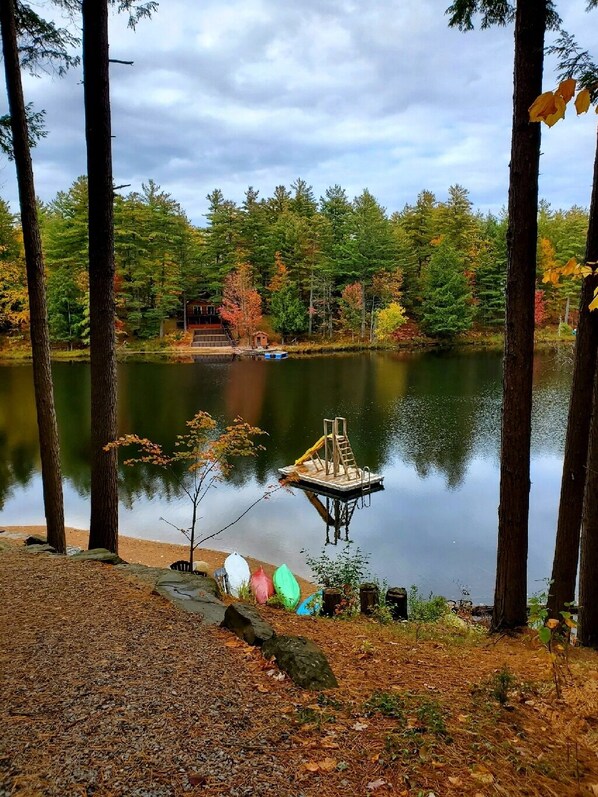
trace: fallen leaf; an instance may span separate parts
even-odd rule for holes
[[[376,780],[369,782],[366,787],[370,791],[374,791],[388,784],[384,779],[380,778]]]
[[[457,716],[457,720],[462,723],[464,723],[468,721],[469,719],[469,715],[465,714],[460,714]]]
[[[449,783],[454,786],[461,786],[462,782],[461,778],[452,776],[449,776],[448,779]]]
[[[365,730],[368,726],[368,724],[366,723],[356,722],[352,727],[352,729],[357,731],[361,731]]]
[[[329,757],[328,757],[318,762],[319,769],[323,771],[328,772],[335,770],[337,766],[337,760]]]
[[[472,778],[485,785],[489,785],[494,782],[494,777],[487,767],[481,764],[476,764],[472,767],[471,776]]]
[[[261,693],[266,693],[270,692],[270,689],[260,684],[260,685],[257,686],[257,691]]]
[[[303,764],[303,769],[310,772],[318,772],[320,768],[318,763],[316,762],[307,762]]]
[[[203,785],[207,782],[207,778],[205,776],[198,773],[193,773],[188,775],[188,780],[190,785],[193,786]]]

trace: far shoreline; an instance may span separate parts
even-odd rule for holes
[[[420,337],[387,343],[343,340],[333,341],[307,341],[291,344],[277,344],[273,342],[270,349],[283,349],[294,357],[374,352],[412,354],[450,349],[454,351],[502,351],[504,347],[503,334],[494,332],[471,332],[459,336],[450,341]],[[190,362],[199,357],[225,354],[251,358],[260,355],[260,349],[252,350],[245,347],[228,347],[224,349],[163,345],[158,340],[129,346],[121,344],[117,348],[117,358],[120,363],[132,359],[142,359],[178,362]],[[534,350],[540,352],[557,345],[571,346],[575,340],[574,336],[560,336],[555,328],[547,328],[536,330]],[[31,363],[31,348],[25,345],[13,346],[3,346],[0,337],[0,364]],[[89,362],[89,348],[55,349],[51,350],[51,360],[59,362]]]

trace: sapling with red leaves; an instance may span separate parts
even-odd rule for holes
[[[208,491],[226,478],[234,467],[233,460],[239,457],[255,457],[265,448],[255,440],[266,433],[258,427],[250,425],[238,417],[220,433],[216,421],[208,412],[200,411],[186,423],[188,432],[177,436],[174,449],[171,453],[165,452],[160,444],[134,434],[125,435],[105,446],[105,451],[130,446],[137,446],[137,455],[124,460],[125,465],[147,464],[169,470],[182,491],[188,498],[192,506],[191,522],[189,528],[180,528],[162,518],[167,523],[182,532],[189,542],[189,566],[193,570],[194,552],[199,545],[238,522],[253,506],[279,488],[280,484],[270,488],[247,508],[241,515],[222,529],[196,541],[199,505],[205,498]]]

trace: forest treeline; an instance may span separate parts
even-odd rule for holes
[[[390,215],[367,189],[351,200],[341,185],[331,186],[319,200],[305,180],[297,179],[290,187],[278,186],[270,197],[261,198],[258,191],[248,187],[241,205],[225,198],[219,188],[210,193],[206,227],[194,227],[179,203],[150,179],[140,192],[114,196],[117,326],[123,336],[150,338],[160,335],[165,319],[182,316],[183,301],[204,295],[219,304],[232,284],[231,276],[242,274],[244,289],[255,297],[256,311],[269,314],[274,329],[284,334],[351,335],[368,338],[393,335],[409,319],[430,337],[449,338],[476,325],[500,329],[504,322],[507,216],[477,213],[464,186],[452,185],[444,202],[429,191],[422,191],[413,203]],[[82,176],[48,203],[38,205],[47,274],[48,306],[51,338],[55,344],[84,345],[89,341],[87,182]],[[565,320],[568,297],[576,308],[580,284],[571,276],[556,284],[542,284],[543,273],[574,258],[583,261],[588,219],[586,209],[553,210],[546,202],[539,207],[536,322]],[[0,329],[7,334],[25,333],[28,327],[27,291],[21,232],[8,204],[0,198]]]

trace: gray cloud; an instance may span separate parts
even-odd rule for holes
[[[143,21],[133,34],[122,17],[111,19],[111,56],[135,61],[134,67],[112,66],[112,98],[115,181],[137,187],[151,176],[184,205],[193,221],[202,224],[207,192],[219,185],[228,197],[239,201],[250,183],[267,196],[276,185],[303,176],[320,196],[331,183],[341,183],[352,196],[367,186],[391,212],[414,200],[418,192],[427,187],[443,198],[449,185],[458,182],[469,188],[476,207],[497,210],[506,203],[511,117],[512,29],[496,29],[465,34],[447,28],[444,4],[429,0],[372,0],[368,5],[351,0],[230,0],[225,5],[219,0],[163,0],[152,22]],[[46,108],[49,134],[35,152],[37,192],[46,201],[85,170],[81,72],[60,80],[47,77],[26,81],[27,98]],[[543,135],[542,192],[554,206],[588,205],[595,137],[595,117],[568,118]],[[563,22],[590,48],[596,39],[598,15],[585,13],[585,0],[570,0]],[[0,170],[0,192],[14,202],[16,194],[11,165]],[[546,71],[547,89],[555,83],[551,69]]]

